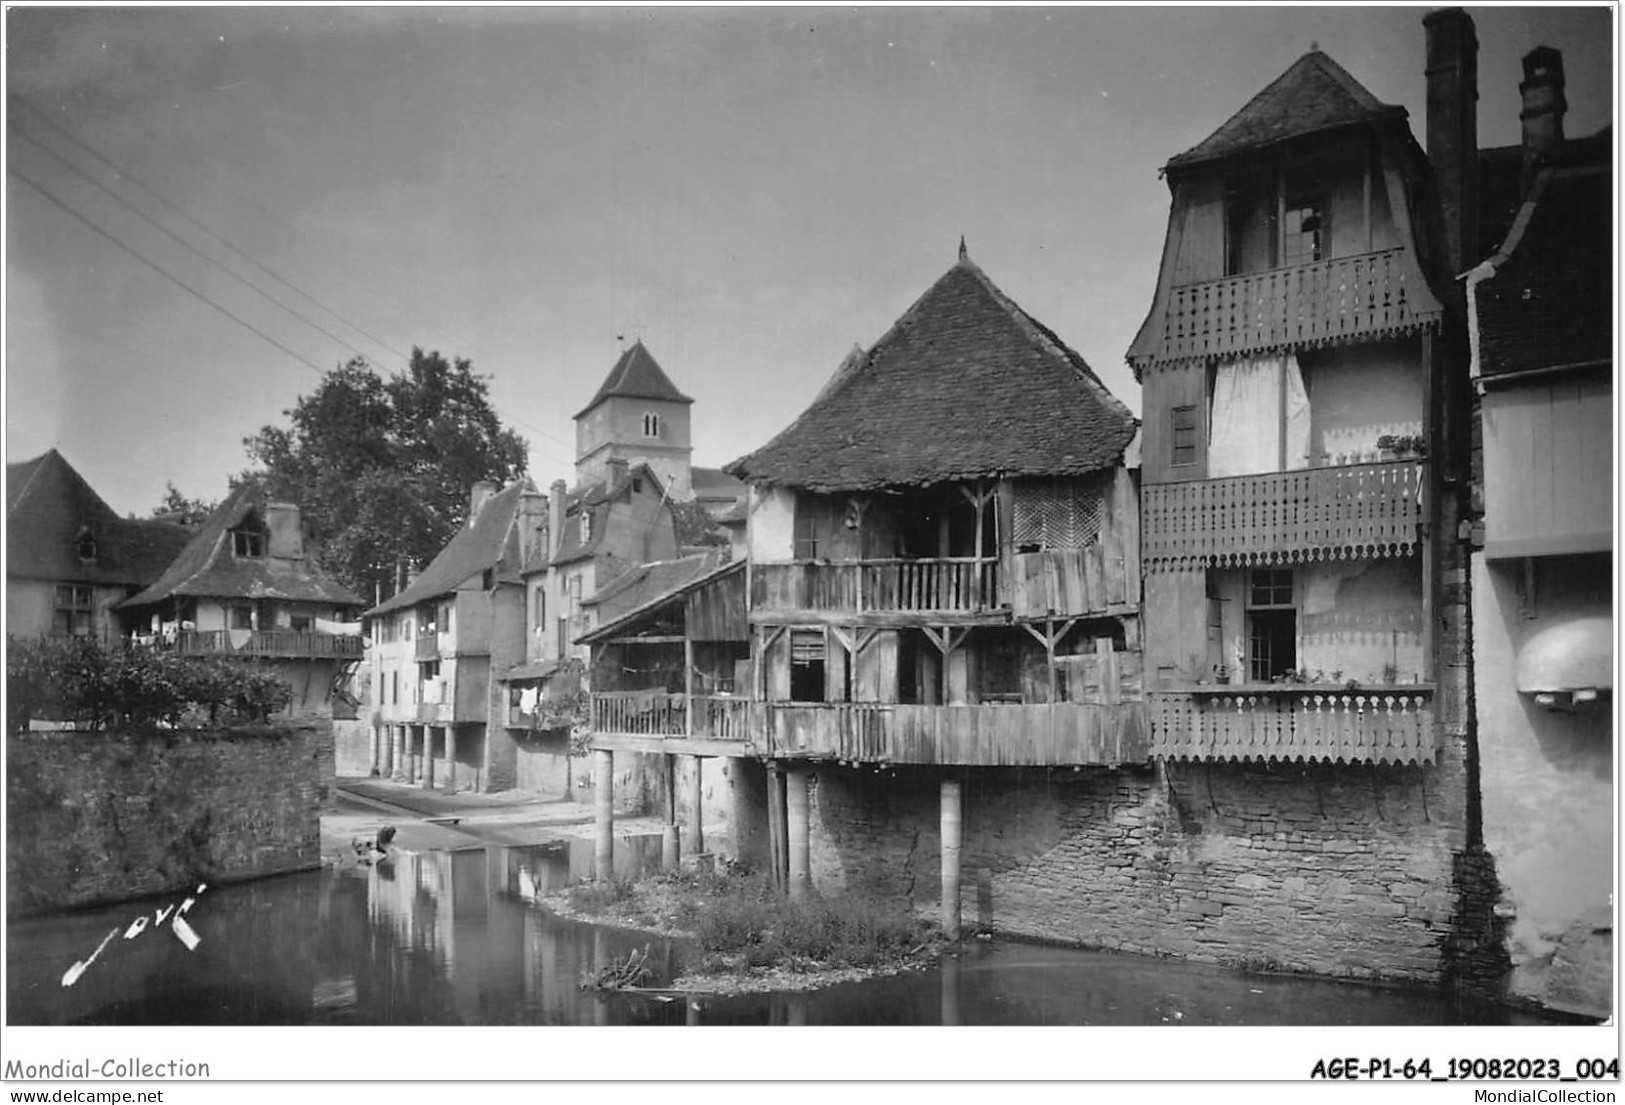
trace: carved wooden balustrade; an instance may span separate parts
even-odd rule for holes
[[[1240,354],[1278,349],[1312,347],[1342,340],[1383,338],[1422,329],[1435,323],[1442,312],[1407,250],[1393,249],[1240,275],[1170,289],[1157,361]]]
[[[752,564],[752,611],[809,610],[855,612],[871,611],[975,613],[992,609],[999,603],[998,561],[994,558],[889,559],[839,562],[802,561]]]
[[[1413,685],[1348,689],[1271,687],[1148,693],[1152,756],[1164,759],[1202,761],[1319,761],[1353,763],[1412,764],[1433,761],[1436,752],[1431,688]]]
[[[1410,554],[1416,550],[1423,515],[1422,462],[1413,460],[1362,465],[1314,468],[1219,479],[1148,485],[1142,491],[1142,557],[1148,570],[1241,565]]]

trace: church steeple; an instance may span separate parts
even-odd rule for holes
[[[575,416],[577,431],[576,479],[582,484],[610,479],[621,465],[649,464],[673,499],[686,500],[692,497],[690,410],[693,400],[678,389],[640,339],[623,351],[591,400]]]

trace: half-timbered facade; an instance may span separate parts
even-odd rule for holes
[[[1170,759],[1414,763],[1433,760],[1435,657],[1427,611],[1438,587],[1429,566],[1431,404],[1440,362],[1435,349],[1444,309],[1434,290],[1427,160],[1409,133],[1403,108],[1382,104],[1329,57],[1315,50],[1300,59],[1205,140],[1165,165],[1173,203],[1154,302],[1127,356],[1143,386],[1142,507],[1147,683],[1153,751]]]

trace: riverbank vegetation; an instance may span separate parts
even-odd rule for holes
[[[896,903],[858,895],[827,899],[813,896],[794,902],[759,874],[723,872],[680,872],[652,876],[639,881],[619,880],[574,886],[556,903],[564,913],[601,923],[634,927],[695,941],[700,953],[674,987],[730,992],[765,989],[802,989],[898,971],[934,961],[941,946],[940,932]]]

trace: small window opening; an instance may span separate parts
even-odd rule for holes
[[[651,412],[643,414],[643,433],[646,438],[658,438],[660,434],[660,415]]]
[[[1171,462],[1172,466],[1193,465],[1197,458],[1197,409],[1195,405],[1174,406],[1171,411]]]
[[[823,630],[792,630],[790,638],[791,662],[790,699],[799,702],[825,702],[826,684],[826,642]]]
[[[1293,603],[1293,574],[1291,569],[1256,569],[1249,576],[1247,617],[1249,680],[1255,682],[1269,682],[1296,669],[1296,613]]]

